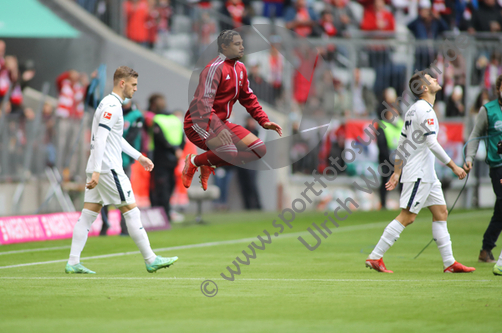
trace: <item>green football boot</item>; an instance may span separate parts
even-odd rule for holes
[[[80,263],[79,263],[75,265],[71,265],[67,263],[65,269],[65,273],[70,274],[96,274],[96,272],[92,271],[85,267]]]
[[[154,273],[158,270],[162,268],[167,268],[172,265],[172,264],[178,260],[178,257],[170,257],[166,258],[159,256],[157,256],[154,261],[150,264],[146,264],[146,268],[149,273]]]
[[[498,266],[496,263],[493,268],[493,274],[495,275],[502,276],[502,266]]]

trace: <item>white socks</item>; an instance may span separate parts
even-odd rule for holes
[[[388,224],[383,233],[378,243],[375,247],[371,254],[369,255],[369,259],[376,260],[382,258],[385,253],[397,240],[400,236],[400,234],[405,228],[399,221],[395,220]]]
[[[498,260],[496,264],[498,266],[502,266],[502,250]]]
[[[435,240],[442,258],[445,267],[451,266],[455,261],[453,256],[451,242],[449,233],[447,227],[446,221],[436,221],[432,223],[432,232],[434,240]]]
[[[140,211],[136,206],[135,208],[123,214],[127,227],[129,234],[139,249],[144,259],[147,264],[151,264],[155,260],[156,256],[150,246],[149,240],[146,232],[143,227],[141,222]]]
[[[197,166],[195,163],[195,159],[196,155],[194,153],[191,157],[191,162],[194,166],[198,167]]]
[[[70,255],[69,259],[68,264],[73,265],[77,265],[80,261],[80,256],[85,244],[88,237],[88,233],[91,227],[92,223],[97,219],[98,213],[92,211],[87,209],[83,209],[80,217],[74,227],[72,239]]]

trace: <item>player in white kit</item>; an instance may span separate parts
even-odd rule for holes
[[[442,89],[436,80],[424,71],[420,71],[413,75],[409,83],[410,89],[418,99],[411,107],[406,114],[405,121],[401,134],[395,159],[395,167],[394,172],[386,185],[387,190],[393,190],[399,182],[400,176],[403,187],[400,199],[401,212],[385,229],[378,243],[366,261],[366,266],[379,272],[394,273],[390,270],[387,270],[382,258],[385,253],[399,237],[405,227],[413,223],[418,213],[424,207],[428,207],[433,216],[432,232],[443,260],[444,272],[450,273],[473,272],[475,268],[465,266],[455,261],[446,222],[448,213],[440,182],[437,177],[434,166],[435,157],[452,169],[456,176],[463,180],[466,176],[465,171],[454,163],[437,141],[439,126],[433,106],[438,91]]]
[[[87,182],[82,213],[74,228],[70,256],[64,272],[69,273],[96,274],[80,264],[80,255],[85,245],[91,225],[95,221],[102,206],[112,204],[118,208],[124,216],[130,236],[138,247],[145,261],[147,271],[151,273],[155,272],[159,269],[168,267],[178,260],[178,257],[166,258],[155,255],[150,246],[149,240],[141,222],[140,212],[136,205],[130,182],[122,167],[122,151],[136,160],[149,172],[154,166],[151,160],[144,156],[130,145],[122,136],[124,123],[122,105],[126,98],[132,98],[137,88],[138,73],[125,65],[117,69],[114,74],[114,87],[112,92],[102,100],[94,115],[92,126],[91,151],[86,170],[87,176]]]

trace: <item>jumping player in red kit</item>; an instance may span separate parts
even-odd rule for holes
[[[263,128],[274,130],[282,137],[282,128],[277,124],[270,121],[258,102],[257,98],[249,86],[247,71],[243,63],[238,61],[244,54],[243,41],[239,33],[233,30],[225,30],[220,33],[217,42],[220,55],[207,65],[200,74],[199,81],[194,97],[185,116],[184,125],[184,130],[189,140],[200,148],[207,151],[199,155],[187,155],[182,175],[183,184],[186,188],[190,187],[194,175],[200,166],[202,188],[206,190],[209,177],[216,167],[227,165],[241,165],[262,158],[266,153],[266,146],[259,138],[241,126],[228,122],[234,104],[237,100]]]

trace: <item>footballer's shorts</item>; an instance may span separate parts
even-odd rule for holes
[[[198,147],[203,150],[207,151],[210,150],[206,144],[206,142],[218,136],[211,130],[208,132],[202,128],[198,124],[194,124],[190,122],[191,123],[185,123],[184,128],[185,133],[188,139]],[[232,132],[232,140],[235,145],[252,132],[239,125],[229,122],[225,122],[225,128]]]
[[[403,187],[400,199],[400,208],[407,209],[414,214],[418,214],[423,207],[427,207],[435,205],[446,205],[446,204],[441,186],[441,182],[437,180],[433,183],[422,183],[420,178],[415,182],[407,182],[403,183]]]
[[[113,170],[111,172],[105,173],[101,173],[99,178],[98,185],[92,189],[85,189],[84,202],[89,203],[97,203],[105,206],[111,204],[118,208],[119,207],[135,203],[135,199],[129,178],[123,173],[118,173]],[[86,183],[90,182],[93,173],[87,173],[87,178]]]

